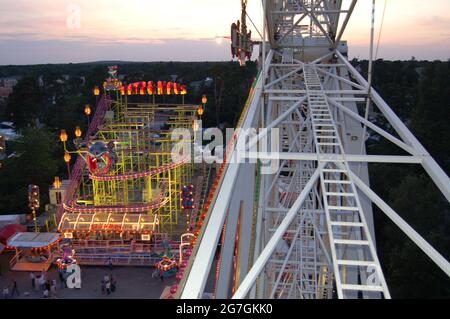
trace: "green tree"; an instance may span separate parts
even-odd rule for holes
[[[419,297],[436,298],[450,298],[450,279],[408,238],[390,221],[384,224],[378,235],[379,250],[383,251],[382,256],[382,262],[386,270],[385,274],[392,294],[396,298],[415,298]],[[450,226],[448,217],[450,213],[450,205],[428,177],[407,175],[399,185],[390,191],[389,200],[392,208],[447,259],[450,257]]]
[[[48,188],[57,174],[58,170],[57,143],[55,136],[44,129],[36,129],[31,128],[23,130],[23,136],[17,140],[14,146],[16,157],[8,158],[3,162],[3,166],[0,170],[0,212],[4,213],[13,212],[28,212],[27,191],[28,184],[37,184],[40,188],[41,206],[48,202]]]
[[[44,97],[43,93],[37,84],[35,77],[25,77],[17,83],[8,99],[5,112],[8,119],[12,120],[17,128],[23,129],[29,126],[34,126],[39,115],[43,102]]]
[[[413,131],[431,155],[435,158],[448,174],[450,173],[450,84],[450,62],[446,62],[435,61],[423,69],[423,79],[419,87],[419,97],[417,106],[412,113],[411,120],[411,126]]]

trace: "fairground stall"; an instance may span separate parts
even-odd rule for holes
[[[19,232],[8,239],[7,247],[15,249],[15,255],[10,262],[10,269],[17,271],[47,271],[50,267],[55,257],[55,253],[59,252],[59,247],[60,233],[45,233],[23,232]]]

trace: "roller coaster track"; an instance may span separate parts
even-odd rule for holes
[[[58,209],[58,216],[60,220],[65,211],[73,213],[119,213],[124,212],[141,213],[160,208],[167,204],[170,200],[168,196],[161,195],[149,202],[143,203],[136,203],[124,205],[80,205],[76,203],[76,190],[79,186],[81,181],[83,171],[86,167],[85,161],[79,155],[72,170],[70,181],[63,204]],[[125,174],[110,176],[99,176],[90,174],[89,178],[93,180],[102,181],[107,181],[126,180],[147,177],[159,174],[176,168],[187,163],[190,157],[184,157],[175,163],[163,165],[155,169],[143,172]],[[95,134],[101,127],[107,110],[111,102],[106,100],[105,96],[102,96],[97,106],[96,112],[86,135],[85,141],[87,142],[91,136]],[[167,187],[163,182],[161,189],[161,194],[164,194]]]
[[[123,213],[127,212],[136,213],[141,213],[146,212],[153,209],[157,209],[165,205],[169,201],[169,197],[162,197],[162,196],[147,203],[132,204],[124,205],[108,205],[104,206],[96,205],[86,205],[70,204],[72,205],[63,204],[64,209],[72,213]]]
[[[74,165],[72,168],[70,179],[70,183],[66,191],[65,195],[63,199],[63,203],[67,203],[71,201],[76,194],[77,189],[80,185],[82,176],[84,171],[86,167],[86,163],[82,157],[78,156]],[[104,94],[100,99],[97,104],[96,110],[93,118],[86,133],[85,142],[88,142],[89,138],[96,133],[103,122],[106,112],[109,108],[112,101],[111,100],[107,100]],[[59,221],[62,217],[64,213],[64,205],[59,205],[57,211],[57,220]]]
[[[187,163],[190,159],[188,156],[176,163],[172,163],[164,165],[152,170],[141,172],[115,175],[111,176],[101,176],[89,174],[89,178],[93,180],[105,181],[127,180],[140,178],[147,177],[159,174],[176,168]]]

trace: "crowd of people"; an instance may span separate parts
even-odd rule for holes
[[[43,298],[58,298],[57,289],[57,280],[54,279],[52,280],[47,279],[47,275],[45,271],[38,274],[30,271],[29,275],[31,286],[32,291],[40,291]],[[117,283],[115,278],[111,275],[105,275],[101,281],[101,289],[102,295],[109,295],[116,291]],[[17,281],[13,279],[10,287],[6,286],[3,287],[3,298],[6,299],[12,298],[20,296]],[[61,282],[60,288],[66,288],[66,279],[63,272],[61,270],[59,273],[60,284]],[[24,292],[24,296],[29,294],[29,292]]]
[[[52,280],[46,279],[47,275],[45,271],[44,271],[39,274],[32,272],[31,271],[29,275],[31,284],[31,289],[35,291],[41,291],[43,298],[57,298],[57,284],[56,280]],[[11,284],[11,289],[7,286],[3,286],[3,298],[6,299],[10,298],[19,297],[20,295],[17,282],[15,279],[12,279]],[[25,291],[23,295],[29,295],[29,291]]]

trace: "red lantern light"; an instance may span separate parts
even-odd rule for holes
[[[158,81],[157,84],[157,93],[158,95],[162,95],[163,93],[163,85],[162,81]]]
[[[167,82],[166,87],[166,91],[167,95],[171,95],[172,89],[172,82]]]
[[[150,80],[147,84],[147,92],[149,95],[153,95],[153,82],[151,81]]]
[[[139,88],[140,82],[136,82],[134,83],[133,84],[133,93],[135,94],[139,94]]]

